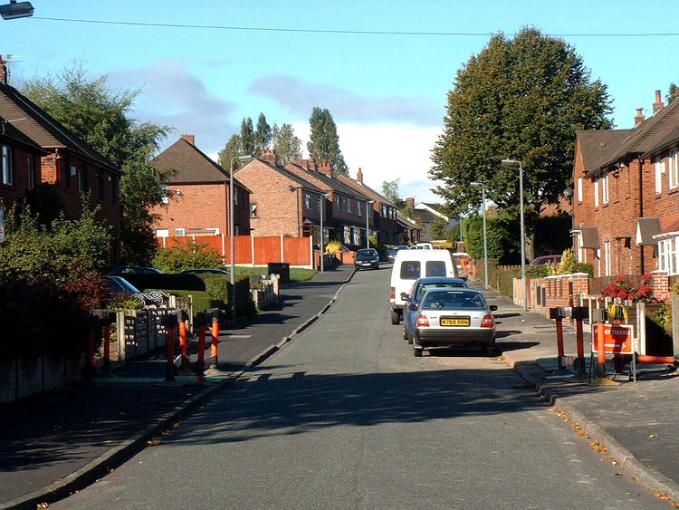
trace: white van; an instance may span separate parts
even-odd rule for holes
[[[457,277],[457,272],[449,251],[444,249],[433,250],[420,249],[416,250],[399,250],[394,261],[391,277],[390,299],[391,315],[391,324],[399,324],[403,313],[404,302],[401,297],[401,293],[408,293],[416,280],[422,277],[438,276],[443,277]]]

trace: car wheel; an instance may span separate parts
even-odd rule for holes
[[[419,349],[415,348],[414,347],[413,352],[414,357],[422,357],[423,351],[423,349]]]
[[[393,310],[391,312],[391,324],[394,325],[398,325],[400,321],[400,315],[397,311]]]

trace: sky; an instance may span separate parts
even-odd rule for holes
[[[164,144],[169,146],[181,133],[195,133],[197,146],[214,157],[246,115],[255,119],[263,111],[270,124],[291,123],[306,146],[309,114],[314,105],[329,109],[338,127],[340,144],[352,177],[361,166],[367,183],[379,190],[385,180],[400,179],[400,194],[421,201],[438,201],[428,176],[431,150],[441,131],[448,91],[454,86],[455,75],[465,62],[484,48],[493,32],[511,34],[528,25],[549,34],[562,36],[581,55],[593,78],[606,83],[614,106],[614,123],[621,128],[632,127],[637,106],[650,116],[655,89],[660,89],[664,96],[671,82],[679,82],[678,35],[639,36],[643,34],[679,34],[679,3],[675,0],[576,0],[566,1],[454,0],[342,0],[235,1],[231,0],[31,0],[36,12],[33,18],[0,22],[0,54],[10,57],[11,82],[19,86],[22,81],[53,75],[73,64],[82,65],[93,78],[106,73],[113,88],[140,90],[133,114],[140,121],[153,121],[175,128]],[[72,22],[41,18],[315,30],[471,33],[478,35],[382,35],[135,26]],[[610,37],[578,34],[622,34]]]

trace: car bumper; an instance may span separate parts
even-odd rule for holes
[[[424,347],[433,346],[462,346],[477,345],[484,346],[493,343],[495,335],[495,331],[487,328],[480,329],[432,329],[418,328],[416,334],[417,344]]]
[[[369,268],[377,269],[379,266],[379,262],[372,262],[370,263],[356,263],[355,266],[356,269],[371,269]]]

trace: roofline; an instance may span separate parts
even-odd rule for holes
[[[272,169],[292,181],[301,186],[302,189],[319,194],[325,194],[326,192],[311,183],[287,170],[285,168],[278,165],[274,165],[267,161],[258,158],[254,158],[244,166],[236,170],[235,175],[249,165],[256,161],[261,163]]]
[[[359,191],[355,190],[346,184],[343,184],[339,178],[333,177],[332,178],[326,175],[321,172],[314,172],[320,175],[319,180],[325,182],[323,178],[328,179],[332,182],[334,180],[338,180],[342,186],[348,187],[352,190],[352,194],[337,189],[331,184],[326,183],[326,185],[330,186],[332,192],[336,192],[352,198],[368,201],[370,198],[366,196],[361,194]],[[306,172],[313,176],[313,174],[307,169],[305,167],[294,162],[288,163],[295,166]]]
[[[447,221],[451,221],[451,218],[439,212],[422,202],[421,202],[415,206],[415,209],[421,208],[425,208],[427,210],[431,212],[435,215]]]

